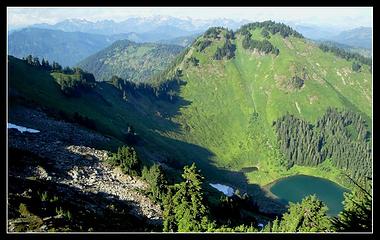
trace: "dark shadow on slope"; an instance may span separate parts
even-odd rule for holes
[[[72,185],[73,175],[68,173],[75,168],[86,169],[83,176],[89,176],[87,170],[93,171],[95,164],[101,160],[93,155],[91,159],[81,154],[70,152],[64,143],[57,144],[52,146],[47,143],[43,143],[37,134],[20,133],[16,130],[10,129],[9,133],[10,139],[10,146],[8,150],[9,176],[9,194],[11,213],[9,218],[20,218],[18,211],[20,203],[25,203],[29,212],[33,215],[37,215],[40,219],[35,217],[22,220],[21,222],[35,221],[33,225],[40,223],[42,219],[48,218],[48,229],[75,231],[87,231],[91,229],[95,231],[161,231],[161,219],[147,219],[142,213],[139,203],[119,199],[118,195],[103,192],[101,186],[98,193],[85,192],[88,179],[83,180],[86,184],[79,184],[80,188]],[[51,218],[58,214],[59,208],[70,211],[73,219]],[[50,200],[39,200],[46,191]],[[97,180],[101,181],[103,175],[101,171],[97,173]],[[55,196],[59,197],[60,203],[50,202]],[[19,196],[23,194],[34,194],[34,198]],[[70,185],[58,183],[56,181],[71,181]],[[52,152],[43,152],[48,146]],[[20,229],[26,228],[20,225]],[[18,199],[22,198],[23,202]]]
[[[202,174],[205,178],[205,183],[204,187],[209,195],[216,191],[210,187],[208,183],[218,183],[227,185],[239,190],[242,193],[248,193],[258,205],[261,212],[268,216],[273,217],[276,215],[280,215],[286,211],[286,208],[284,203],[267,195],[257,184],[250,184],[245,174],[239,171],[231,171],[226,169],[222,169],[212,164],[213,153],[204,148],[197,145],[161,136],[170,146],[170,148],[167,153],[163,148],[162,152],[166,154],[167,158],[163,160],[164,164],[174,168],[178,171],[177,181],[179,180],[184,166],[192,164],[193,161],[201,171]]]
[[[269,215],[274,216],[270,213],[281,214],[286,210],[284,204],[270,197],[256,184],[249,184],[246,176],[241,172],[237,172],[219,168],[212,164],[214,154],[205,148],[200,146],[172,138],[164,135],[166,132],[180,134],[182,130],[179,124],[170,120],[180,113],[180,109],[188,107],[191,103],[177,95],[175,101],[171,101],[153,98],[149,97],[147,102],[147,98],[139,92],[132,95],[127,102],[126,107],[130,108],[138,116],[134,116],[140,119],[138,124],[144,125],[139,134],[141,141],[135,146],[139,154],[142,159],[148,159],[152,162],[160,162],[175,171],[170,171],[173,176],[170,180],[175,182],[181,180],[180,175],[185,165],[190,165],[193,161],[200,168],[207,181],[214,183],[216,182],[232,186],[234,189],[239,188],[240,191],[250,194],[260,207],[261,210]],[[181,91],[181,85],[178,85],[177,92]],[[157,112],[161,113],[158,116]]]
[[[50,122],[50,127],[44,129],[39,133],[35,134],[29,133],[21,133],[14,129],[9,129],[10,160],[17,159],[19,167],[24,168],[25,165],[33,164],[32,160],[35,159],[34,166],[39,165],[45,169],[49,176],[70,180],[73,176],[68,174],[75,166],[88,168],[93,166],[99,159],[95,157],[82,155],[68,151],[67,146],[72,141],[76,145],[88,146],[89,142],[84,135],[79,138],[74,137],[67,139],[64,135],[57,132],[59,126],[57,122]],[[238,188],[242,193],[246,192],[252,196],[254,201],[257,202],[262,212],[281,214],[284,210],[284,206],[277,201],[270,198],[255,184],[248,184],[248,180],[244,174],[240,172],[235,172],[219,168],[212,165],[212,159],[214,155],[206,149],[197,145],[188,143],[163,136],[154,132],[150,136],[160,140],[160,142],[153,141],[157,145],[157,152],[147,155],[147,150],[141,152],[141,158],[149,157],[154,161],[158,161],[173,169],[176,175],[171,182],[181,181],[180,175],[184,166],[195,162],[206,178],[206,183],[219,183],[231,186],[235,189]],[[213,194],[213,190],[205,183],[205,188],[208,194]],[[27,156],[27,159],[22,159],[22,155]],[[12,163],[9,168],[13,168]]]
[[[98,83],[99,89],[93,89],[97,92],[109,92],[100,100],[90,105],[95,113],[100,114],[100,111],[108,108],[95,105],[105,101],[111,103],[114,111],[121,109],[125,109],[124,113],[129,113],[128,119],[130,124],[135,127],[137,133],[141,138],[140,143],[136,146],[139,154],[142,158],[146,158],[152,161],[168,161],[167,165],[171,165],[177,169],[177,174],[181,173],[183,165],[195,162],[209,181],[216,181],[237,187],[253,195],[253,198],[258,200],[260,206],[267,208],[268,203],[274,202],[264,194],[257,185],[249,184],[247,179],[243,173],[235,172],[217,168],[212,163],[213,154],[206,149],[196,145],[164,136],[163,133],[167,132],[174,133],[181,133],[181,129],[179,125],[170,120],[175,116],[179,114],[181,108],[185,108],[192,103],[180,97],[176,94],[177,98],[175,101],[169,102],[165,100],[141,96],[142,97],[132,97],[126,101],[122,98],[122,93],[108,83]],[[116,130],[112,132],[101,125],[100,131],[104,134],[112,135],[123,142],[123,132],[127,127],[128,123],[122,115],[120,119],[113,112],[101,113],[107,115],[102,121],[108,121]],[[42,131],[41,134],[46,134],[39,141],[45,140],[48,147],[44,149],[40,148],[41,153],[48,153],[55,154],[51,150],[55,140],[51,140],[52,135],[55,137],[61,133]],[[86,99],[97,100],[96,94],[90,92],[82,95]],[[80,144],[71,142],[69,143],[75,145],[93,146],[93,143]],[[54,126],[41,126],[40,130],[50,129],[54,128]],[[49,91],[42,84],[39,92]],[[75,135],[75,130],[66,136]],[[176,90],[180,92],[180,84]],[[40,102],[41,106],[46,103]],[[115,108],[116,105],[123,105]],[[104,105],[109,107],[109,103]],[[90,95],[95,97],[89,98]],[[66,101],[63,97],[61,100]],[[64,131],[60,134],[64,135]]]
[[[131,209],[130,202],[118,200],[115,196],[103,193],[84,193],[80,189],[66,185],[43,180],[36,180],[24,179],[16,177],[9,177],[9,188],[8,201],[9,219],[13,220],[18,219],[16,226],[17,231],[25,231],[30,230],[41,231],[40,227],[46,226],[45,231],[65,231],[86,232],[90,231],[101,232],[99,231],[109,232],[113,231],[120,232],[139,231],[137,232],[154,231],[159,231],[160,227],[151,225],[146,219],[130,214]],[[19,206],[22,204],[27,207],[23,209]],[[70,212],[70,218],[66,217],[68,212]],[[45,193],[45,198],[40,197]],[[20,209],[23,214],[20,214]]]
[[[153,162],[160,162],[175,170],[170,172],[175,176],[170,180],[175,181],[180,181],[180,175],[184,166],[195,162],[197,166],[201,169],[208,182],[218,182],[223,184],[230,185],[235,188],[239,188],[241,192],[245,192],[252,195],[264,212],[280,214],[285,211],[284,205],[268,196],[265,193],[257,184],[249,184],[245,175],[241,172],[230,171],[226,169],[221,169],[213,165],[214,154],[205,148],[170,137],[174,134],[181,134],[183,130],[179,124],[172,121],[172,118],[180,114],[180,109],[190,106],[191,102],[180,97],[181,87],[187,83],[177,78],[178,79],[168,83],[168,86],[162,89],[163,93],[172,89],[176,94],[174,99],[156,97],[149,87],[144,90],[131,88],[132,85],[128,87],[131,91],[126,105],[134,112],[139,120],[138,124],[144,125],[140,130],[141,141],[135,146],[142,159],[149,159]],[[168,137],[164,133],[169,133]]]

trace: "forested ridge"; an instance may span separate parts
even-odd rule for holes
[[[367,124],[361,115],[351,111],[329,108],[323,116],[318,119],[315,125],[291,115],[286,115],[274,122],[274,125],[281,148],[288,160],[288,167],[292,167],[295,164],[307,166],[315,166],[321,163],[327,159],[333,159],[332,163],[337,167],[349,173],[354,179],[363,180],[372,175],[372,160],[371,139]]]
[[[78,67],[73,68],[67,67],[63,68],[59,63],[53,61],[51,65],[48,60],[42,59],[40,62],[38,57],[33,57],[31,54],[26,57],[22,59],[28,64],[36,67],[42,70],[50,72],[51,74],[59,85],[63,93],[67,96],[80,96],[81,92],[92,88],[95,83],[95,79],[93,74],[85,71]]]
[[[290,27],[282,23],[277,23],[273,21],[266,21],[262,22],[257,22],[251,23],[244,25],[237,30],[236,33],[239,33],[245,35],[246,32],[257,28],[261,28],[263,29],[261,33],[265,37],[267,37],[269,31],[272,35],[273,34],[279,33],[281,36],[285,38],[289,36],[293,36],[299,38],[303,38],[302,34],[299,33]]]
[[[337,46],[332,46],[325,44],[320,44],[319,47],[322,51],[327,52],[331,52],[335,54],[337,56],[343,58],[347,60],[354,60],[366,65],[372,65],[372,59],[370,58],[365,57],[362,55],[358,53],[352,53],[345,50],[341,48],[335,47]]]

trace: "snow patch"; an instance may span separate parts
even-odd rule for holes
[[[211,186],[219,191],[225,193],[223,194],[230,197],[234,195],[234,189],[231,187],[225,185],[219,184],[211,184],[210,182],[210,186]]]
[[[7,123],[7,127],[8,129],[12,129],[12,128],[16,129],[22,133],[25,132],[36,133],[40,132],[39,130],[23,127],[24,126],[19,126],[15,124],[9,123]]]

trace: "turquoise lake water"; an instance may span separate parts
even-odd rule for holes
[[[270,189],[271,192],[280,198],[285,202],[300,202],[305,196],[315,194],[322,201],[326,204],[329,209],[328,212],[329,215],[337,215],[343,208],[342,202],[344,199],[343,193],[350,191],[331,181],[321,178],[303,175],[297,175],[282,179],[275,183]]]

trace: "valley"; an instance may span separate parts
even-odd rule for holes
[[[28,231],[39,232],[50,231],[195,232],[232,232],[281,231],[299,231],[281,224],[298,209],[312,204],[323,219],[311,229],[305,225],[302,231],[337,231],[333,218],[340,219],[340,213],[347,210],[347,196],[360,196],[361,202],[368,204],[358,187],[371,188],[372,162],[372,93],[372,59],[343,50],[335,45],[326,45],[307,39],[288,25],[272,21],[246,23],[233,30],[223,27],[210,27],[201,34],[186,30],[192,34],[147,42],[134,42],[115,30],[105,44],[103,35],[98,35],[99,44],[95,48],[87,45],[88,51],[74,61],[63,59],[72,68],[38,61],[39,54],[21,59],[22,52],[8,55],[8,182],[17,183],[9,187],[9,215],[8,228],[10,232]],[[48,33],[55,32],[53,25],[43,25]],[[83,22],[91,31],[97,29],[88,22]],[[59,28],[72,26],[69,22]],[[320,187],[309,191],[314,184]]]

